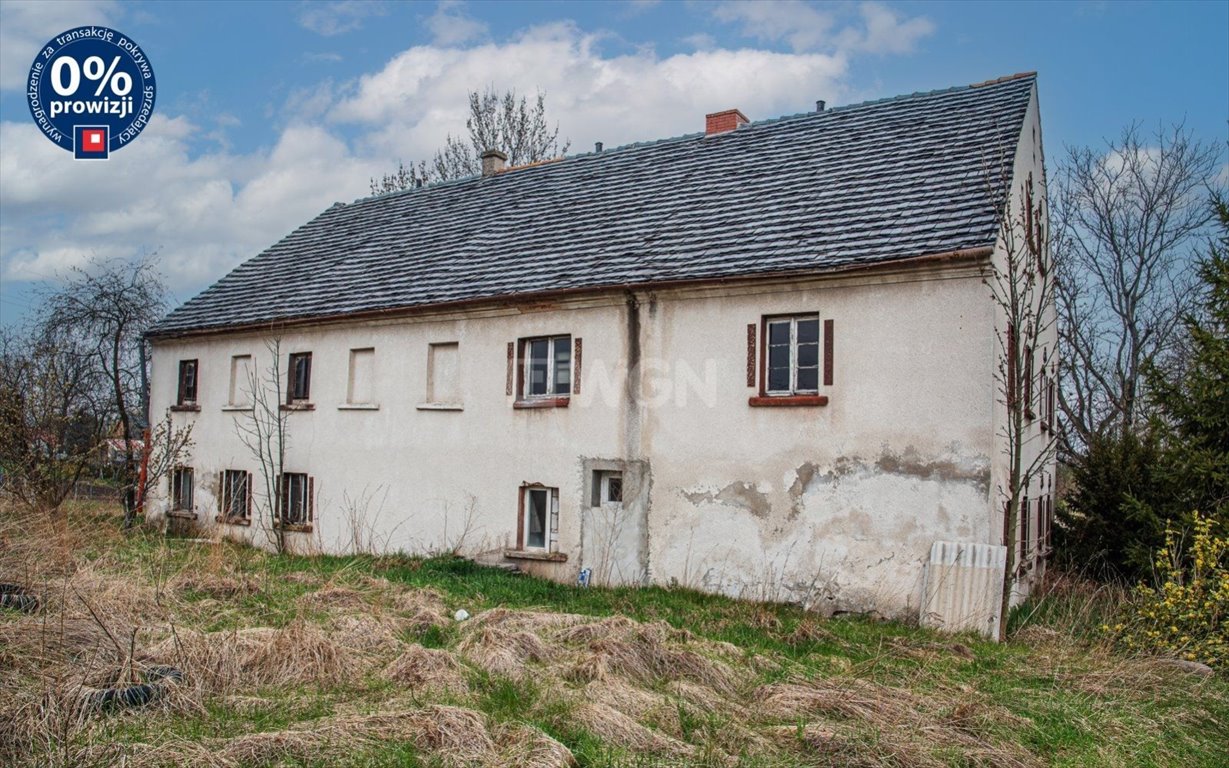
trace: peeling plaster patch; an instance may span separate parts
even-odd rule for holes
[[[881,472],[916,477],[922,479],[973,483],[984,491],[988,491],[990,480],[990,468],[988,460],[980,457],[976,459],[941,459],[933,461],[923,461],[914,447],[908,446],[901,455],[886,449],[875,465]]]
[[[790,520],[796,519],[802,512],[804,508],[804,502],[803,497],[808,487],[815,479],[818,473],[818,469],[815,464],[808,462],[798,466],[795,480],[789,489],[788,494],[791,500],[791,507]]]
[[[743,508],[756,517],[767,519],[771,511],[771,505],[766,495],[760,491],[753,485],[744,481],[736,481],[726,486],[715,494],[711,492],[684,492],[684,496],[690,503],[698,505],[704,503],[718,503]]]

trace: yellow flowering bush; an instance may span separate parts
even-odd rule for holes
[[[1130,650],[1161,654],[1204,663],[1214,667],[1229,667],[1229,539],[1215,535],[1212,519],[1195,512],[1192,538],[1185,549],[1174,527],[1167,526],[1164,546],[1157,552],[1154,563],[1157,587],[1140,584],[1134,589],[1130,608],[1124,621],[1113,626],[1104,625],[1102,629],[1117,636],[1119,643]]]

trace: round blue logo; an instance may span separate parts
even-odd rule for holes
[[[32,117],[45,136],[80,159],[107,159],[110,153],[124,147],[139,135],[151,118],[155,101],[155,77],[147,55],[134,40],[112,29],[96,26],[86,26],[68,30],[49,41],[34,59],[27,81],[27,99]]]

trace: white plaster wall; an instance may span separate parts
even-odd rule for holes
[[[315,532],[291,535],[296,547],[345,552],[353,539],[345,499],[368,498],[369,541],[380,549],[428,552],[455,547],[471,498],[475,512],[464,547],[467,552],[499,550],[515,544],[518,486],[527,481],[560,488],[560,547],[568,562],[531,564],[536,573],[571,580],[581,559],[579,521],[585,503],[582,459],[647,460],[649,489],[648,554],[650,579],[750,597],[802,600],[825,610],[866,610],[897,616],[916,610],[924,558],[934,538],[990,541],[988,479],[991,445],[990,306],[974,265],[964,264],[706,290],[678,290],[627,297],[619,293],[568,304],[285,330],[281,337],[281,366],[292,351],[312,351],[312,411],[291,413],[286,470],[312,474],[317,494]],[[269,366],[265,335],[245,333],[160,341],[155,345],[151,399],[155,416],[174,402],[178,360],[200,359],[199,412],[173,413],[176,424],[194,424],[197,520],[213,526],[218,472],[228,468],[260,472],[234,429],[243,412],[225,411],[231,355],[253,354],[257,371]],[[750,408],[745,369],[747,324],[784,312],[816,312],[835,321],[835,378],[826,407]],[[507,343],[521,337],[565,333],[584,339],[580,390],[568,408],[519,410],[505,393]],[[458,341],[463,411],[418,410],[425,398],[428,344]],[[344,410],[350,348],[375,347],[375,410]],[[641,365],[629,380],[626,373],[637,321]],[[151,516],[166,510],[166,486],[156,490]],[[260,536],[258,526],[224,528],[228,536]]]

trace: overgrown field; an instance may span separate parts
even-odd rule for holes
[[[857,618],[821,619],[793,607],[742,603],[685,590],[579,589],[486,569],[456,558],[281,558],[227,543],[165,538],[153,530],[122,534],[113,509],[79,505],[59,528],[0,509],[0,581],[31,586],[42,602],[37,613],[0,610],[0,764],[64,766],[864,766],[1224,766],[1229,758],[1229,679],[1199,677],[1154,660],[1115,655],[1086,629],[1098,622],[1096,598],[1072,593],[1018,613],[1011,642],[997,645]],[[147,681],[152,701],[136,708],[106,701],[101,690]],[[462,623],[451,618],[462,607],[473,616]]]

